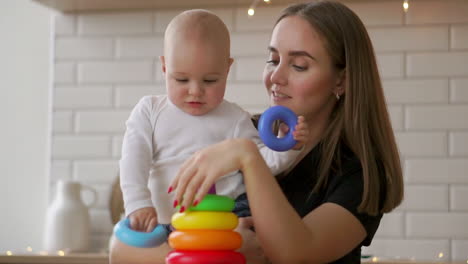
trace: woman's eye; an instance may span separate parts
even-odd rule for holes
[[[292,66],[298,71],[303,71],[307,70],[307,67],[306,67],[295,65]]]
[[[273,60],[269,60],[265,63],[273,65],[278,65],[279,62],[276,60],[271,59]]]

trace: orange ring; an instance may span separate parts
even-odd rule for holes
[[[176,213],[172,216],[172,220],[171,222],[175,229],[183,230],[192,229],[206,229],[227,230],[231,230],[235,228],[238,224],[238,217],[234,213],[230,212],[199,211],[187,211],[182,213]]]
[[[173,231],[170,235],[168,240],[171,247],[180,250],[235,250],[241,247],[242,243],[242,238],[238,232],[227,230],[184,230],[182,231]]]

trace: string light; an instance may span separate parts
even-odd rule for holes
[[[444,253],[442,252],[441,251],[438,255],[438,258],[443,258],[444,257]]]
[[[32,247],[29,246],[25,249],[29,252],[32,252],[32,250],[33,252]]]
[[[57,251],[57,255],[62,256],[66,255],[64,254],[66,253],[62,250],[58,250],[60,251]]]
[[[12,251],[8,251],[10,250],[6,251],[6,255],[8,256],[12,256],[13,255]]]
[[[249,8],[247,12],[249,16],[253,16],[255,13],[255,8],[256,8],[258,4],[261,0],[253,0],[253,1]],[[262,1],[268,4],[272,3],[271,2],[271,0],[264,0]]]
[[[43,256],[47,256],[48,254],[48,252],[46,251],[39,251],[39,253],[38,251],[39,255]]]
[[[372,262],[378,262],[379,259],[377,257],[373,257],[372,260]]]
[[[403,6],[404,12],[407,12],[409,7],[409,0],[404,0],[403,2]]]

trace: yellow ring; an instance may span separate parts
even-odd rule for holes
[[[241,247],[242,243],[242,238],[239,233],[229,230],[186,230],[182,231],[173,231],[170,235],[168,240],[171,247],[177,250],[235,250]]]
[[[175,213],[172,217],[171,223],[175,228],[180,230],[193,229],[206,229],[227,230],[231,230],[237,227],[238,223],[238,217],[234,213],[230,212],[201,211],[189,211],[182,213]]]

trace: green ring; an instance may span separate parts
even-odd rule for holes
[[[218,195],[212,194],[207,194],[202,200],[200,203],[195,206],[190,206],[189,210],[192,211],[217,211],[230,212],[234,209],[235,203],[235,201],[231,198],[227,196]]]

